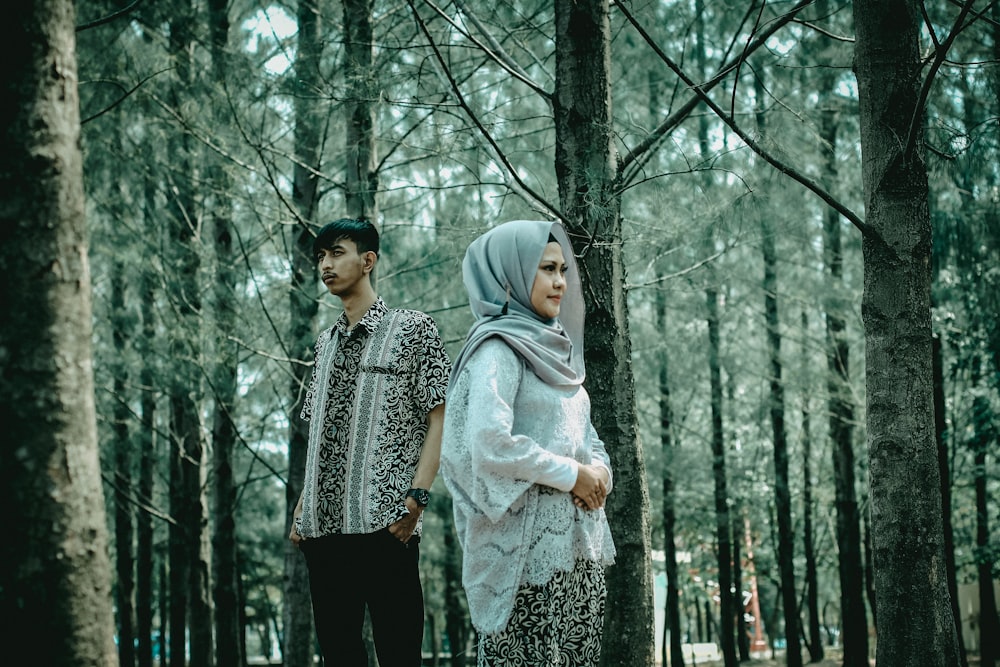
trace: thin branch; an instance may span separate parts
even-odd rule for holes
[[[715,253],[707,257],[684,269],[668,275],[660,276],[655,279],[639,283],[630,284],[625,287],[628,292],[639,288],[651,287],[692,273],[722,256],[728,250],[723,250]]]
[[[462,0],[454,0],[460,10],[486,38],[489,44],[484,44],[461,27],[431,0],[425,0],[426,4],[431,7],[441,16],[475,44],[497,64],[540,96],[551,106],[553,96],[532,80],[526,71],[511,57],[506,52],[503,47],[489,32],[474,13],[469,10],[466,3]]]
[[[557,208],[549,203],[522,180],[516,170],[491,134],[468,104],[464,97],[458,84],[448,67],[444,58],[437,45],[434,41],[426,24],[420,16],[412,0],[406,0],[409,6],[420,30],[424,35],[433,52],[442,72],[455,96],[458,103],[492,148],[496,157],[500,161],[520,192],[542,207],[546,213],[561,220],[565,219]]]
[[[730,109],[730,114],[735,116],[737,87],[739,80],[742,66],[747,60],[749,54],[747,50],[751,42],[749,38],[739,59],[739,63],[734,76],[734,83],[731,96]],[[766,2],[762,2],[760,6],[754,26],[750,34],[751,36],[756,33],[760,26],[766,4]]]
[[[107,16],[78,26],[74,29],[77,33],[109,23],[119,18],[132,12],[143,0],[134,0],[131,4],[122,9]]]
[[[723,110],[708,96],[706,91],[687,76],[680,67],[655,44],[652,39],[624,7],[619,5],[620,10],[668,67],[697,95],[698,99],[711,109],[730,129],[742,139],[747,146],[776,169],[804,186],[845,217],[864,234],[869,235],[874,233],[860,217],[826,191],[822,186],[770,154],[736,123],[734,119]]]
[[[754,40],[748,44],[741,55],[725,63],[714,77],[700,86],[700,90],[706,93],[711,90],[730,74],[746,58],[766,43],[771,36],[787,24],[793,21],[798,12],[812,4],[815,0],[799,0],[788,13],[778,18]],[[648,135],[646,139],[624,156],[619,165],[619,175],[624,174],[626,168],[634,162],[644,153],[659,143],[662,137],[681,123],[697,106],[701,100],[697,93]],[[615,5],[640,32],[645,33],[621,2]],[[648,35],[645,40],[655,47]],[[621,179],[626,183],[632,176]]]
[[[975,0],[965,0],[948,36],[942,44],[938,45],[932,28],[928,24],[928,29],[935,44],[935,57],[921,87],[913,115],[911,119],[903,152],[904,159],[909,159],[915,149],[916,140],[923,117],[923,111],[930,93],[931,87],[938,71],[946,59],[947,53],[961,32],[976,22],[997,0],[990,3],[983,10],[973,14],[973,19],[966,23],[965,19],[970,13]]]
[[[85,124],[98,118],[114,109],[128,98],[147,82],[158,75],[171,70],[174,68],[170,67],[153,73],[141,80],[134,86],[130,89],[126,90],[120,98],[107,107],[96,113],[82,120],[81,125]],[[110,83],[124,90],[124,87],[119,82],[115,81],[100,80],[100,82],[106,83]]]
[[[171,525],[177,525],[177,521],[170,515],[143,501],[136,497],[128,490],[122,489],[111,475],[102,472],[102,478],[109,487],[116,492],[116,498],[124,499],[125,501],[152,516],[162,520]]]
[[[794,22],[822,35],[833,40],[845,43],[854,43],[855,41],[854,37],[839,35],[833,33],[813,23],[807,21],[795,20]]]

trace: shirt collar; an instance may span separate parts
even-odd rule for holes
[[[342,313],[336,322],[335,326],[340,335],[344,336],[350,335],[361,326],[368,333],[374,331],[383,317],[388,313],[388,308],[382,298],[378,297],[362,318],[352,327],[349,328],[346,313]]]

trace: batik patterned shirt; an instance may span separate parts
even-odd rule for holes
[[[299,534],[308,539],[331,534],[356,534],[376,532],[406,516],[405,495],[411,484],[427,430],[427,413],[444,402],[451,365],[434,322],[428,315],[413,310],[389,309],[380,298],[351,329],[345,315],[317,338],[312,376],[301,415],[310,425],[302,511],[298,525]]]

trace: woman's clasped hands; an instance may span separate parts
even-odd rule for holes
[[[574,502],[579,508],[586,510],[596,510],[604,507],[608,492],[608,472],[604,467],[596,465],[580,465],[575,485],[571,490]]]

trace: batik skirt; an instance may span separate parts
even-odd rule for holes
[[[556,573],[553,579],[541,586],[523,586],[517,594],[512,616],[504,630],[496,634],[480,636],[477,667],[589,667],[599,665],[606,594],[605,574],[603,565],[592,561],[580,560],[572,571]]]

